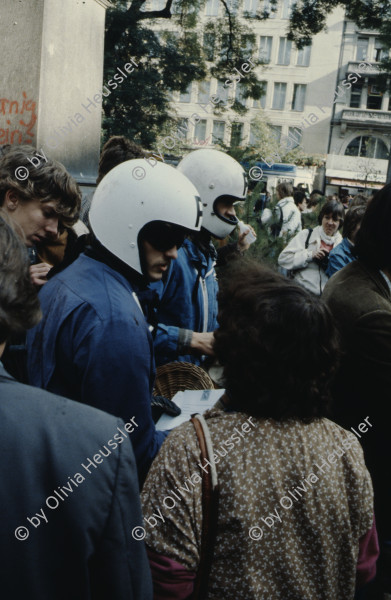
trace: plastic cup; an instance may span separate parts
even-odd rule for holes
[[[238,225],[240,233],[243,233],[248,232],[248,233],[245,238],[246,241],[250,244],[252,244],[257,239],[255,235],[252,232],[248,225],[244,224],[243,221],[239,221]]]

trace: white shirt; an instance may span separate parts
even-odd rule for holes
[[[287,234],[291,235],[299,232],[302,230],[301,217],[300,211],[294,202],[293,197],[286,197],[279,201],[276,206],[274,213],[279,219],[279,212],[278,207],[280,207],[282,211],[283,221],[281,230],[279,236],[280,237]],[[262,223],[265,224],[271,220],[273,213],[271,209],[267,208],[263,212],[261,219]]]

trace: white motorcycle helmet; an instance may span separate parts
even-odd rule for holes
[[[184,174],[196,187],[199,192],[203,208],[203,218],[202,227],[220,240],[231,234],[238,223],[238,219],[229,219],[219,214],[216,210],[217,201],[225,200],[234,202],[246,200],[247,190],[247,176],[240,164],[230,156],[221,151],[210,149],[199,149],[188,154],[177,166],[177,170]]]
[[[139,273],[143,274],[139,253],[138,240],[139,233],[147,224],[158,221],[175,225],[194,231],[200,231],[202,219],[202,206],[197,189],[184,175],[165,163],[158,162],[152,167],[143,159],[135,159],[121,163],[110,171],[98,185],[93,197],[89,214],[89,219],[92,230],[98,241],[109,251]]]

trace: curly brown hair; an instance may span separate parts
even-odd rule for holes
[[[36,290],[31,282],[29,268],[30,264],[26,248],[11,227],[11,222],[5,213],[0,208],[0,343],[6,341],[12,334],[21,332],[32,327],[38,323],[41,317],[40,306]]]
[[[81,193],[78,185],[62,164],[50,158],[40,159],[38,166],[33,166],[28,159],[36,159],[37,150],[28,145],[14,147],[1,157],[0,162],[0,207],[4,204],[6,192],[12,190],[24,201],[39,199],[41,203],[57,200],[56,212],[59,216],[60,224],[66,227],[70,227],[75,224],[78,218],[81,204]],[[24,167],[28,173],[28,177],[23,180],[17,178],[15,172],[20,167]]]
[[[279,420],[294,418],[309,422],[316,418],[329,415],[330,403],[330,384],[338,366],[340,354],[338,337],[332,316],[326,304],[302,287],[264,266],[246,261],[235,266],[229,278],[223,280],[219,294],[219,327],[215,333],[214,349],[217,358],[224,369],[226,388],[234,406],[254,416]]]

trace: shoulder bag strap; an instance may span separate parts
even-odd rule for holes
[[[305,249],[308,249],[309,241],[312,234],[313,229],[312,228],[308,228],[308,235],[306,239],[305,245]]]
[[[202,415],[194,414],[191,419],[195,429],[200,449],[201,464],[206,468],[202,470],[202,513],[203,511],[200,556],[200,560],[194,586],[194,590],[191,599],[194,600],[203,600],[207,597],[208,583],[213,558],[215,542],[217,531],[218,505],[219,495],[216,467],[213,456],[213,449],[209,430],[205,420]]]

